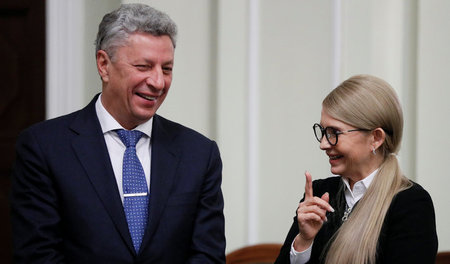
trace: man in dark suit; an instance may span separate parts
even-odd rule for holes
[[[13,182],[11,200],[15,263],[225,263],[225,248],[223,202],[221,190],[221,176],[222,164],[216,143],[188,128],[165,119],[155,113],[164,100],[171,85],[176,33],[176,24],[165,14],[143,4],[124,5],[104,17],[99,27],[96,44],[97,69],[102,80],[102,93],[98,95],[83,109],[68,115],[34,125],[22,133],[17,142],[17,158],[13,171]],[[137,143],[127,143],[129,138],[136,139]]]

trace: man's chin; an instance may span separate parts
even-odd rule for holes
[[[146,122],[152,118],[155,114],[155,111],[153,111],[146,113],[142,113],[138,115],[136,115],[136,119],[139,124],[145,123]]]

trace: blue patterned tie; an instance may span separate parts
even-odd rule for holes
[[[148,219],[148,200],[149,198],[147,185],[144,172],[136,153],[136,144],[144,133],[136,130],[129,131],[127,130],[116,130],[117,133],[126,147],[123,160],[123,181],[124,203],[124,209],[129,229],[136,252],[138,252],[143,238]]]

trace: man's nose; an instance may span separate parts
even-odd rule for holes
[[[152,71],[150,71],[149,75],[146,80],[147,85],[151,86],[157,89],[163,89],[165,84],[162,69],[159,69],[155,67]]]

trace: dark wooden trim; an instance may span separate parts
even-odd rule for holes
[[[276,259],[279,254],[282,244],[258,244],[244,247],[236,250],[226,255],[226,264],[241,264],[264,263],[273,263]]]

